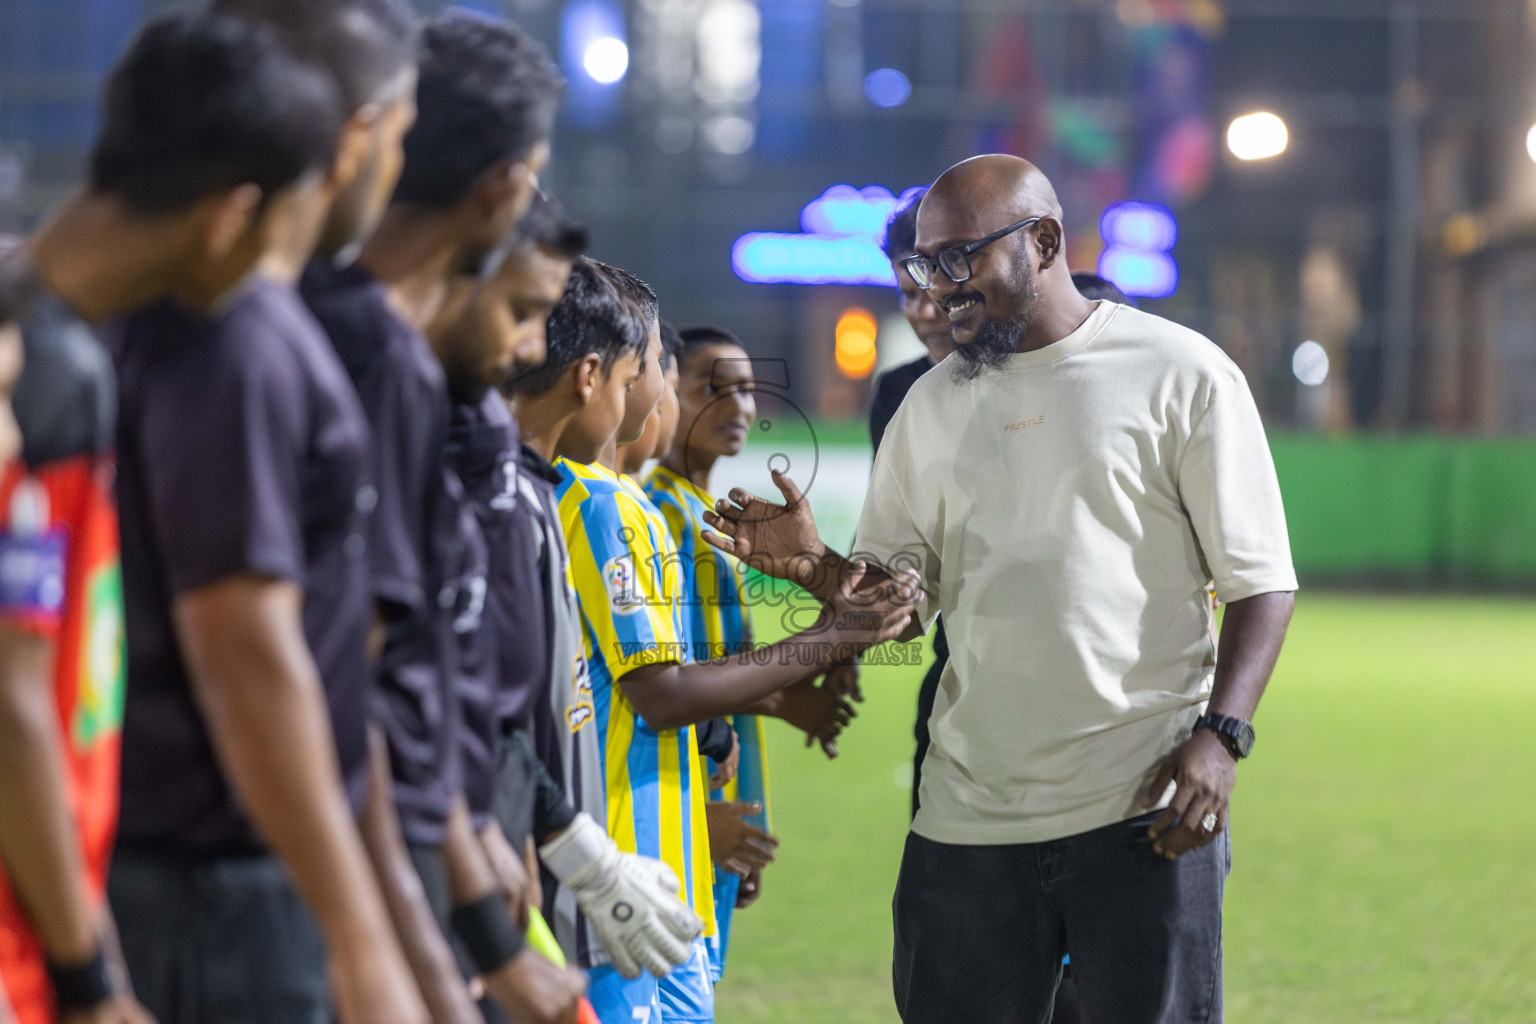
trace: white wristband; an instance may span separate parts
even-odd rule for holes
[[[567,885],[615,847],[605,831],[585,812],[580,812],[562,833],[539,849],[540,859],[556,878]]]

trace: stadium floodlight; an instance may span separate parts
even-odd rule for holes
[[[1284,121],[1272,112],[1260,111],[1238,116],[1229,125],[1226,138],[1229,151],[1240,160],[1249,161],[1270,158],[1283,153],[1288,145],[1288,130]]]
[[[625,41],[612,36],[604,36],[594,40],[587,46],[582,59],[582,65],[587,74],[596,82],[603,85],[615,84],[626,75],[629,62],[629,52]]]
[[[1306,340],[1299,345],[1293,354],[1292,364],[1293,374],[1300,383],[1309,387],[1315,387],[1325,383],[1330,369],[1330,361],[1326,350],[1316,341]]]

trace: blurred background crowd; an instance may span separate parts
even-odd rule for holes
[[[1270,425],[1331,432],[1422,429],[1474,434],[1536,432],[1536,109],[1530,53],[1536,6],[1519,0],[486,0],[461,5],[512,15],[558,54],[570,85],[548,184],[590,223],[606,258],[635,269],[679,303],[684,320],[752,322],[757,354],[787,359],[793,398],[814,416],[859,417],[874,373],[917,351],[880,287],[889,273],[874,244],[894,197],[973,152],[1026,153],[1056,181],[1068,213],[1069,256],[1075,269],[1097,269],[1154,310],[1211,336],[1245,369]],[[92,132],[101,77],[142,19],[178,7],[178,0],[6,0],[0,7],[0,228],[26,228],[77,179]],[[878,326],[873,349],[853,330],[837,345],[837,323],[850,310],[868,310]],[[425,14],[445,5],[416,0]]]

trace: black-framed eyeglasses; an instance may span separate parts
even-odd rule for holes
[[[1010,225],[966,245],[947,248],[939,251],[934,258],[921,254],[915,254],[902,260],[902,264],[918,287],[926,290],[932,287],[937,271],[941,269],[952,282],[959,284],[969,280],[972,275],[970,255],[987,245],[1015,231],[1037,222],[1043,218],[1034,216]]]

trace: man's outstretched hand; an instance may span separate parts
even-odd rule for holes
[[[904,635],[911,621],[919,592],[919,578],[915,570],[905,569],[891,575],[862,561],[844,563],[841,579],[826,601],[822,617],[816,626],[802,636],[825,634],[843,651],[836,660],[849,660],[864,650]]]
[[[713,512],[706,511],[703,518],[714,530],[703,531],[702,536],[711,546],[732,555],[768,576],[789,581],[811,590],[828,552],[819,538],[810,507],[793,480],[774,469],[772,479],[784,498],[782,506],[760,498],[740,488],[729,490],[728,498],[718,499]]]

